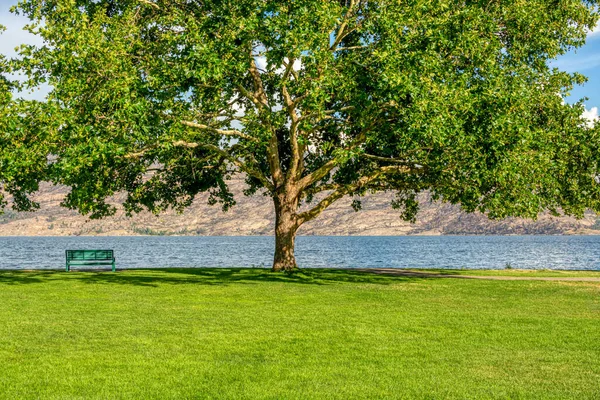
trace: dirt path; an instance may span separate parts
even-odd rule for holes
[[[568,281],[591,282],[600,282],[600,277],[538,277],[516,276],[485,276],[467,275],[447,274],[443,274],[431,272],[423,272],[381,268],[374,269],[358,269],[361,271],[385,275],[430,278],[448,278],[469,279],[492,280],[519,281]]]

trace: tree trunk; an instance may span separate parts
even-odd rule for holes
[[[298,269],[294,253],[295,238],[297,230],[299,226],[296,212],[297,204],[292,201],[286,201],[285,197],[274,197],[276,217],[275,236],[275,249],[273,267],[273,271],[292,271]]]

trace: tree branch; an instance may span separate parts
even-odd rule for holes
[[[317,217],[317,216],[334,202],[346,195],[364,187],[372,183],[385,174],[404,173],[410,173],[414,171],[413,168],[406,166],[387,166],[379,169],[370,175],[361,177],[356,183],[347,185],[341,185],[317,204],[316,206],[309,210],[298,215],[300,223],[303,223],[311,220]],[[330,187],[335,188],[335,183]]]
[[[341,198],[347,194],[357,190],[363,186],[371,182],[379,177],[382,171],[378,171],[370,176],[364,176],[358,180],[355,184],[342,186],[327,196],[311,209],[298,215],[298,220],[302,223],[309,221],[315,218],[334,202]]]
[[[156,4],[152,2],[149,0],[138,0],[142,3],[150,6],[158,10],[160,10],[160,7]]]
[[[251,141],[256,142],[260,141],[256,138],[248,135],[238,130],[224,130],[215,128],[210,126],[189,121],[181,121],[182,124],[190,127],[205,130],[207,130],[220,135],[237,137]]]
[[[263,106],[268,107],[268,98],[265,92],[260,74],[255,61],[252,55],[250,57],[250,67],[248,70],[252,78],[254,85],[255,91],[254,96]]]
[[[350,106],[345,106],[347,107],[343,107],[338,110],[327,110],[323,112],[311,113],[304,115],[299,118],[299,121],[303,121],[312,118],[316,117],[320,115],[330,116],[337,113],[351,110],[355,108],[356,107]],[[326,118],[322,118],[318,121],[325,119]]]
[[[252,103],[256,105],[259,110],[266,106],[265,105],[261,103],[257,97],[252,93],[245,88],[240,84],[237,84],[237,89],[241,92],[243,96],[249,99]]]
[[[335,48],[334,51],[347,51],[354,50],[365,49],[369,47],[368,45],[360,45],[358,46],[340,47]]]
[[[295,180],[299,172],[299,167],[302,156],[298,140],[298,126],[299,118],[296,111],[296,103],[292,99],[284,83],[282,86],[282,94],[286,108],[291,119],[290,129],[291,155],[290,167],[287,176],[287,177]]]
[[[333,43],[330,47],[330,50],[335,50],[337,46],[341,41],[345,35],[345,30],[348,24],[350,16],[353,10],[357,3],[357,0],[351,0],[347,11],[343,18],[341,25],[337,31],[335,39]]]
[[[271,136],[269,140],[269,144],[267,153],[271,172],[275,186],[278,187],[283,184],[284,180],[281,168],[280,161],[277,136],[275,130],[271,128]],[[265,92],[260,74],[256,66],[256,63],[252,54],[250,54],[250,65],[249,72],[253,81],[255,91],[253,97],[262,107],[264,109],[268,108],[268,98]]]
[[[397,164],[408,165],[417,165],[413,163],[405,160],[391,158],[378,156],[365,153],[361,156],[375,161],[384,162]]]
[[[284,61],[284,65],[286,66],[286,69],[282,77],[282,82],[286,82],[291,74],[293,69],[293,66],[296,60],[292,58],[293,59],[289,59],[287,65]]]
[[[306,189],[303,193],[304,196],[313,195],[326,191],[330,191],[339,189],[342,185],[331,183],[329,184],[324,184],[313,187]]]
[[[334,157],[315,171],[299,180],[298,185],[298,189],[301,191],[307,187],[320,180],[326,176],[331,170],[337,166],[341,159]],[[355,148],[361,144],[366,140],[366,133],[373,127],[374,123],[373,123],[362,131],[350,145],[343,150],[351,150]]]
[[[225,150],[213,144],[193,143],[182,141],[176,141],[172,145],[191,148],[201,147],[220,155],[224,158],[228,160],[242,171],[259,180],[269,191],[273,192],[275,188],[271,182],[259,171],[247,165],[244,161],[239,159]]]
[[[226,159],[239,168],[239,170],[244,172],[260,181],[268,190],[273,192],[275,189],[273,185],[261,171],[252,167],[242,160],[230,153],[226,150],[212,144],[189,142],[182,140],[178,140],[171,143],[174,147],[182,147],[192,149],[200,147],[217,154],[223,158]],[[143,157],[148,151],[156,149],[160,146],[157,145],[153,145],[134,153],[127,154],[125,158],[130,159]],[[237,145],[235,145],[229,150],[232,150]],[[255,160],[253,161],[257,164]]]

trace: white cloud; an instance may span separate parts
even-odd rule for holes
[[[256,59],[255,60],[256,66],[259,70],[261,73],[267,69],[267,60],[265,56],[259,56],[254,58]]]
[[[584,111],[582,115],[582,117],[588,121],[587,124],[589,127],[593,127],[595,123],[600,120],[598,108],[593,106],[590,110],[586,109]]]
[[[588,37],[590,37],[596,36],[600,35],[600,23],[598,23],[590,32],[589,30]]]

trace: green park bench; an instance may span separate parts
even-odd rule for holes
[[[112,271],[115,272],[115,259],[113,250],[66,250],[66,271],[69,272],[71,266],[107,265],[112,265]]]

